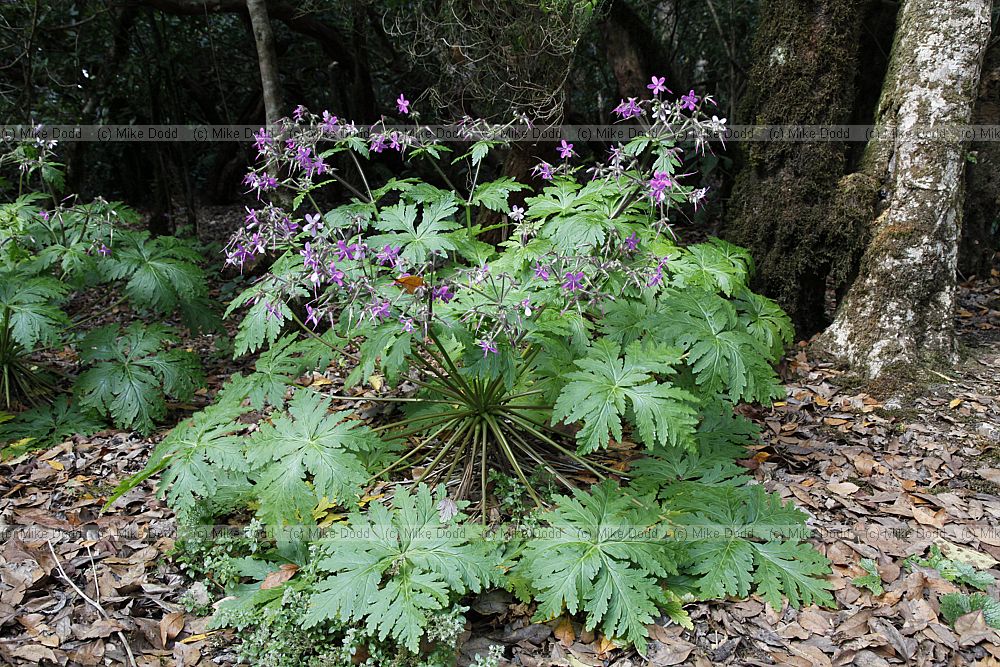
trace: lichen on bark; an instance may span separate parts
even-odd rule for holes
[[[933,356],[951,357],[954,352],[953,317],[966,147],[959,141],[914,138],[914,128],[967,124],[978,85],[981,62],[990,31],[991,0],[907,0],[903,4],[879,110],[878,126],[897,129],[899,138],[873,139],[866,155],[868,174],[886,184],[887,201],[876,221],[856,279],[819,344],[868,377],[877,377],[893,368]]]

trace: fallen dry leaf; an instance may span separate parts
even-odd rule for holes
[[[287,563],[281,565],[279,569],[271,572],[267,575],[261,585],[261,590],[267,590],[279,587],[292,578],[299,568],[296,564]]]

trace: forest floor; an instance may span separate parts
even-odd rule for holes
[[[929,370],[886,386],[868,387],[798,347],[781,366],[789,397],[767,409],[745,405],[745,414],[763,426],[764,439],[745,462],[760,482],[811,514],[816,546],[831,559],[837,609],[804,608],[775,611],[757,598],[686,605],[695,625],[693,632],[667,624],[650,627],[652,640],[646,657],[615,648],[574,623],[531,624],[530,609],[494,592],[472,603],[472,626],[461,649],[460,665],[492,644],[504,644],[507,664],[526,666],[794,665],[798,667],[845,665],[1000,665],[1000,634],[986,625],[982,612],[961,616],[952,628],[941,616],[938,600],[942,594],[966,589],[947,580],[936,569],[906,565],[907,556],[923,556],[936,544],[950,558],[1000,573],[1000,271],[986,279],[963,284],[957,320],[962,343],[962,361],[954,367]],[[204,584],[193,583],[171,557],[174,515],[145,483],[100,514],[104,498],[120,480],[141,469],[165,428],[151,439],[121,431],[106,431],[1,463],[0,471],[0,659],[18,665],[230,665],[236,661],[232,631],[206,631],[208,619],[186,612],[179,599],[205,597]],[[213,386],[243,366],[213,351],[210,336],[185,341],[187,346],[202,353]],[[879,595],[855,584],[862,558],[874,560],[885,588]],[[105,295],[77,307],[95,309],[108,302]],[[987,592],[995,599],[1000,591],[995,581]],[[201,406],[175,406],[180,414]]]

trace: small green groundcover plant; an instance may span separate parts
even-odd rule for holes
[[[85,334],[93,313],[72,319],[65,308],[74,295],[105,286],[118,288],[122,298],[104,305],[98,316],[125,302],[145,318],[177,316],[191,330],[211,330],[221,323],[208,299],[201,255],[192,242],[164,236],[155,238],[135,229],[139,216],[128,206],[99,199],[89,202],[56,196],[62,185],[61,165],[54,160],[55,142],[40,139],[19,145],[0,156],[0,166],[11,165],[19,176],[15,196],[0,205],[0,409],[23,411],[0,429],[0,442],[11,443],[2,450],[5,457],[58,442],[74,434],[88,435],[100,429],[108,417],[118,428],[132,428],[148,434],[166,411],[165,398],[186,400],[202,380],[196,357],[175,349],[176,332],[162,325],[107,326]],[[67,347],[76,348],[80,362],[73,399],[57,395],[64,382],[41,361],[43,351]]]
[[[258,164],[245,181],[260,200],[225,250],[228,264],[238,268],[267,254],[271,268],[233,301],[227,314],[242,313],[235,354],[259,353],[254,374],[232,377],[211,406],[175,428],[158,446],[145,470],[118,489],[117,496],[162,471],[158,488],[192,525],[251,514],[266,532],[251,552],[227,554],[217,621],[244,629],[245,650],[263,664],[350,664],[429,664],[454,651],[455,628],[464,627],[464,606],[480,592],[503,587],[533,606],[538,622],[570,614],[619,645],[646,648],[648,625],[664,618],[686,625],[685,601],[757,594],[774,606],[834,603],[824,578],[829,563],[807,543],[806,515],[750,479],[736,462],[760,434],[733,410],[736,402],[769,402],[783,393],[772,366],[792,339],[788,319],[774,303],[747,288],[753,265],[746,251],[718,239],[683,247],[676,240],[671,220],[703,202],[705,191],[682,184],[684,164],[695,160],[726,121],[704,114],[711,102],[692,93],[671,100],[657,78],[648,98],[624,100],[614,112],[639,130],[634,140],[615,146],[606,158],[583,160],[566,140],[535,169],[538,188],[503,176],[486,181],[490,154],[509,128],[465,121],[469,151],[456,157],[419,125],[393,125],[388,118],[362,131],[326,112],[319,116],[304,110],[257,135]],[[304,371],[325,368],[332,360],[350,367],[342,396],[290,385]],[[434,179],[378,179],[366,165],[388,150]],[[495,495],[524,497],[536,510],[520,527],[506,525]],[[335,186],[352,193],[348,201],[327,211],[318,205],[316,191]],[[377,419],[363,419],[359,404],[385,407]],[[497,475],[517,480],[519,492],[498,488]],[[399,115],[412,115],[409,101],[399,96]]]

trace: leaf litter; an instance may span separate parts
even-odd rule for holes
[[[711,601],[686,605],[695,627],[689,631],[665,621],[651,627],[648,654],[640,657],[565,616],[545,624],[530,622],[533,609],[499,590],[486,593],[471,601],[470,624],[457,664],[466,666],[496,643],[505,647],[505,664],[529,667],[570,666],[632,667],[670,665],[786,665],[795,666],[974,665],[1000,667],[1000,633],[988,625],[981,609],[959,617],[951,627],[941,614],[940,596],[965,590],[933,568],[910,564],[906,559],[924,557],[934,544],[944,557],[1000,577],[1000,357],[1000,275],[995,269],[990,279],[963,284],[956,321],[966,358],[955,368],[933,370],[893,387],[864,386],[833,365],[811,358],[804,344],[791,352],[782,369],[789,395],[769,409],[741,405],[742,412],[762,426],[764,437],[743,463],[767,489],[795,502],[811,516],[815,544],[833,563],[832,583],[839,609],[804,608],[775,611],[759,599]],[[191,581],[169,557],[175,517],[146,482],[100,514],[104,498],[119,481],[141,469],[166,427],[149,439],[118,430],[74,437],[45,451],[26,454],[0,465],[0,659],[14,665],[177,665],[184,667],[235,664],[233,632],[207,630],[209,619],[186,612],[179,598],[188,593],[207,599],[203,583]],[[880,596],[854,581],[866,575],[865,558],[873,563],[882,583]],[[273,587],[296,574],[290,567],[269,577]],[[233,371],[231,364],[210,377],[217,386]],[[326,374],[311,378],[315,383],[340,385]],[[1000,599],[996,579],[985,594]]]

